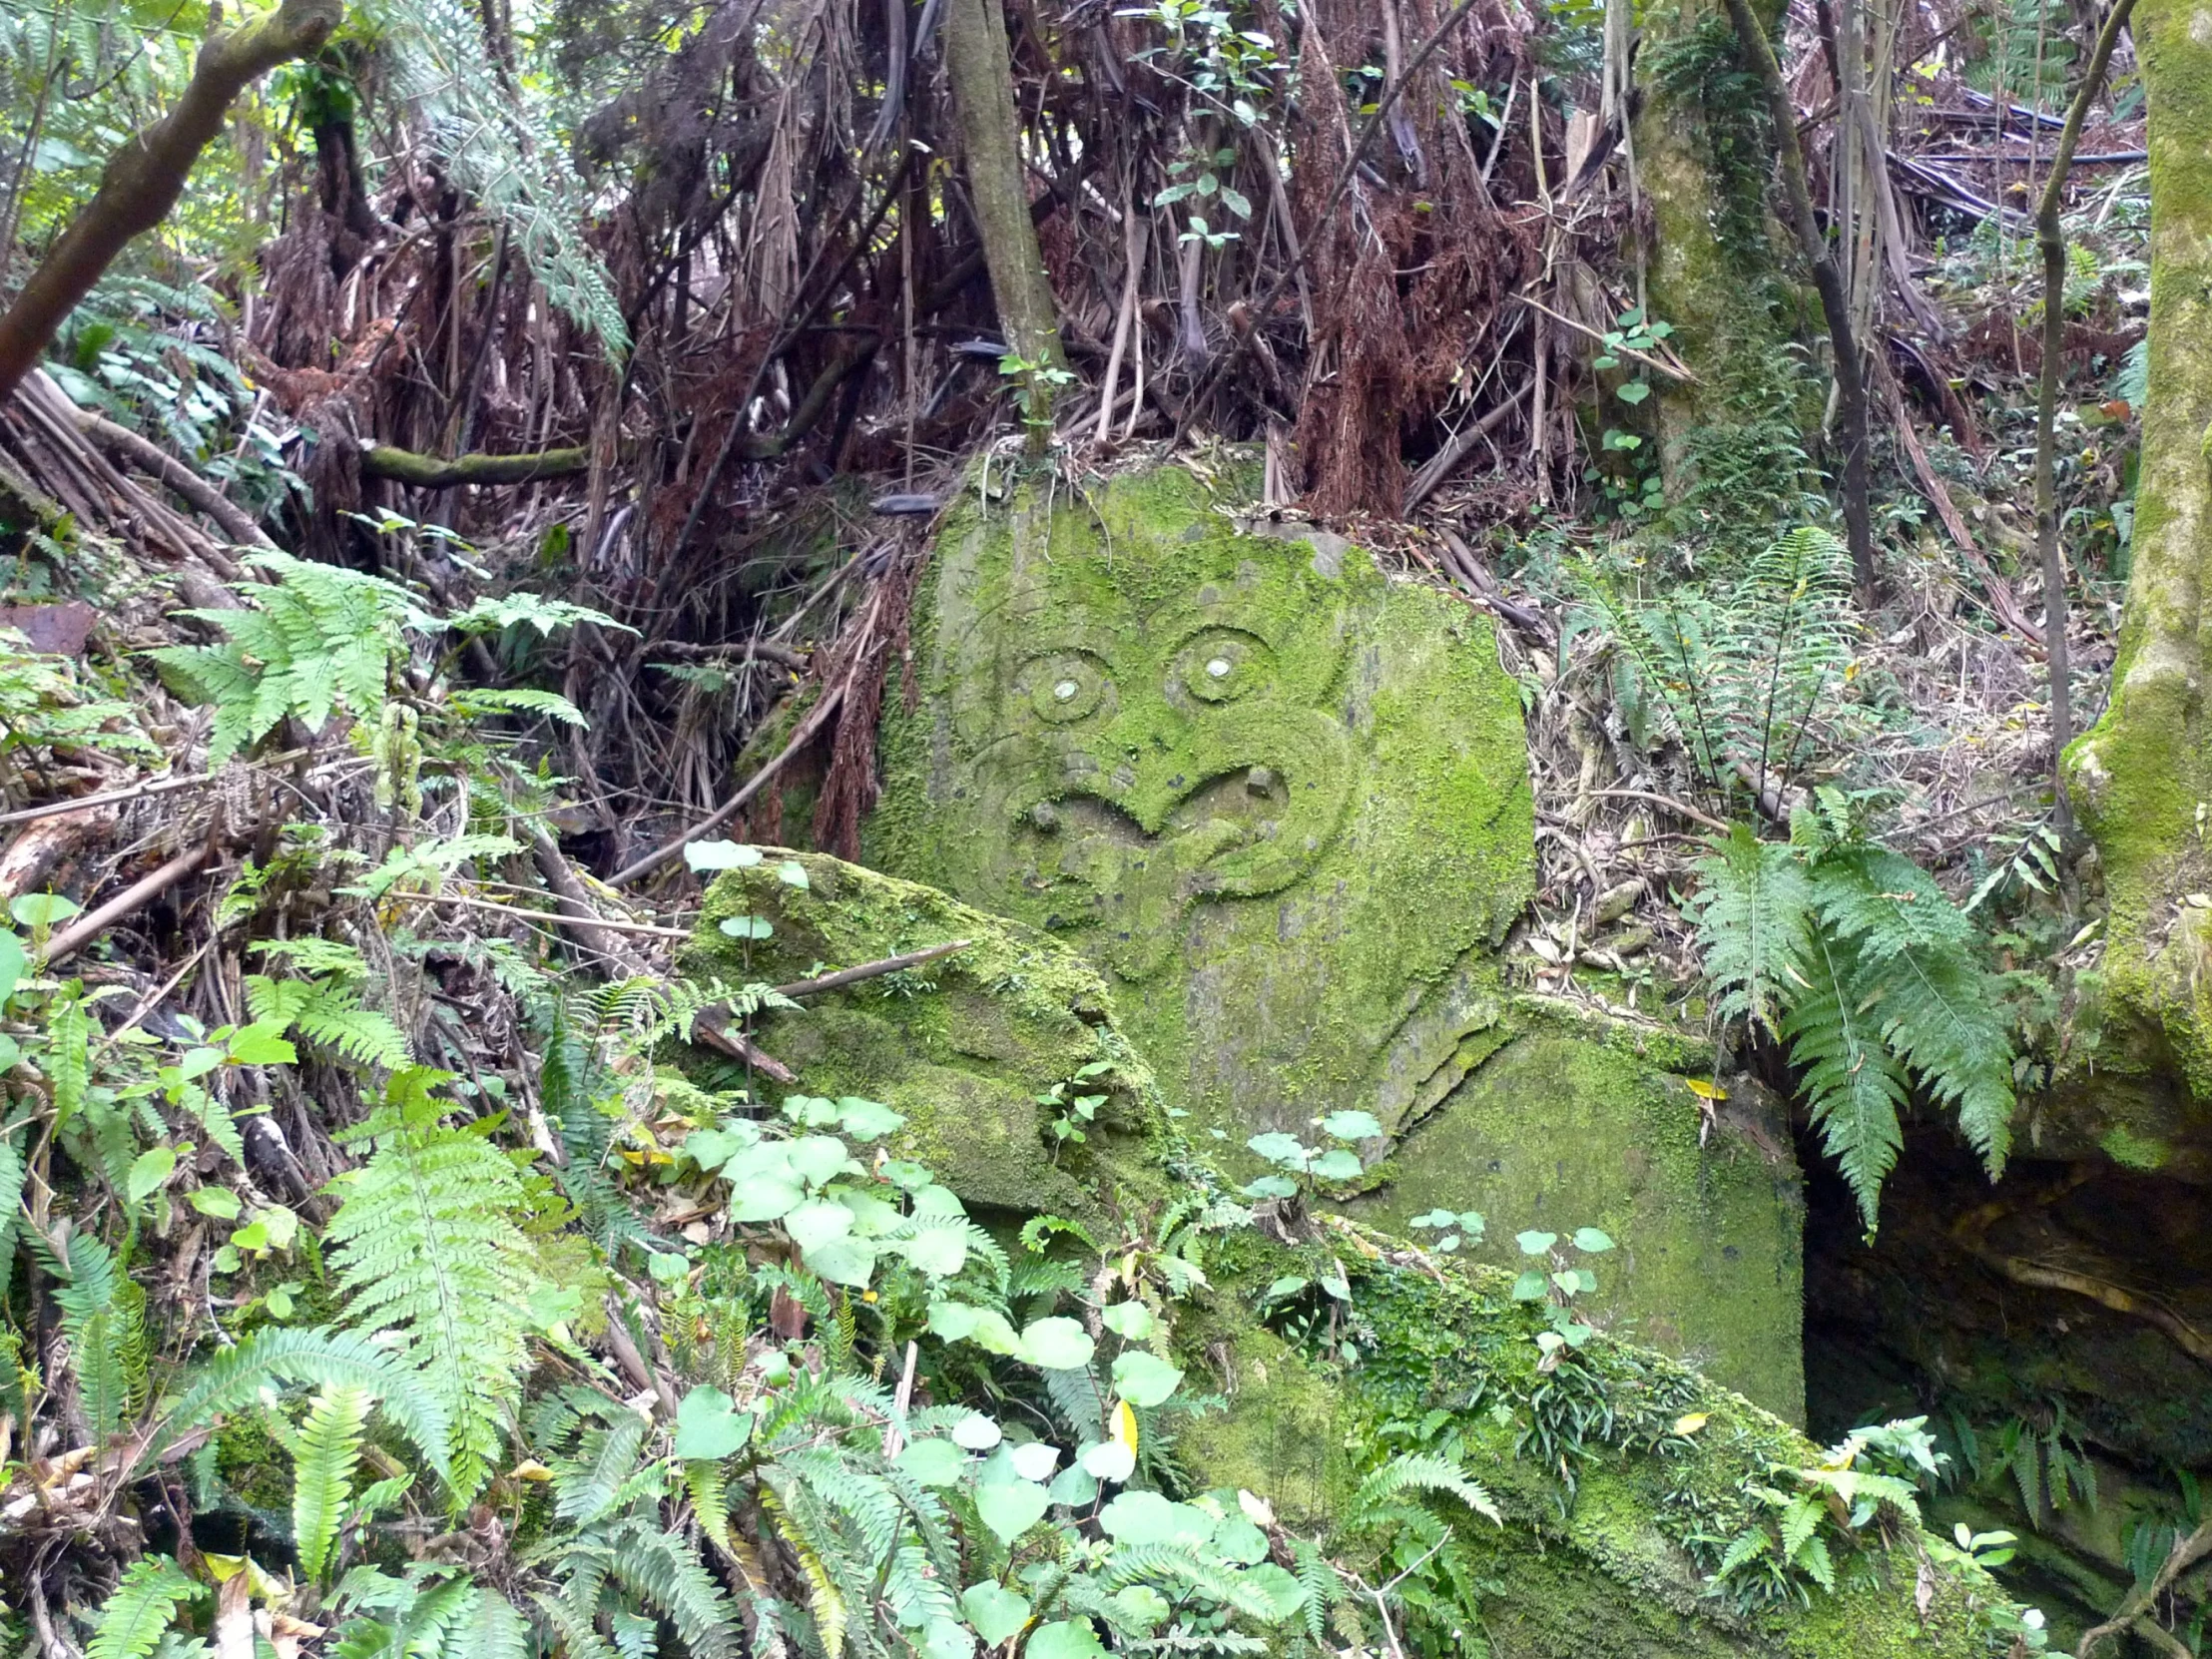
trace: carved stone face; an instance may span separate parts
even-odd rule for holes
[[[863,845],[878,865],[946,888],[968,903],[1054,931],[1107,972],[1123,1022],[1182,1106],[1241,1142],[1256,1129],[1306,1128],[1315,1115],[1358,1104],[1393,1125],[1438,1092],[1473,1006],[1485,951],[1527,899],[1533,866],[1523,734],[1516,695],[1482,622],[1437,592],[1388,582],[1367,557],[1334,536],[1238,528],[1190,473],[1174,466],[1093,486],[1072,501],[1064,484],[1030,489],[957,517],[940,536],[915,627],[917,709],[885,714],[885,791]]]
[[[1277,893],[1308,874],[1341,825],[1361,761],[1352,734],[1331,702],[1349,649],[1339,605],[1317,611],[1299,590],[1293,550],[1270,546],[1271,565],[1246,560],[1219,578],[1197,568],[1180,591],[1169,580],[1149,605],[1097,571],[1046,573],[1017,624],[994,623],[955,719],[974,743],[971,776],[977,818],[1004,838],[996,863],[1018,912],[1053,929],[1096,933],[1095,956],[1125,980],[1156,973],[1175,950],[1192,904]]]

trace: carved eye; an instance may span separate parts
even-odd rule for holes
[[[1020,672],[1020,686],[1038,717],[1051,722],[1062,724],[1083,720],[1099,708],[1113,684],[1105,663],[1085,652],[1065,650],[1046,653],[1025,663]]]
[[[1210,629],[1188,642],[1177,657],[1174,673],[1191,695],[1210,704],[1236,700],[1265,682],[1271,666],[1269,648],[1254,636],[1230,629]]]

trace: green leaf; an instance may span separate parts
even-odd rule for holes
[[[810,880],[808,872],[804,865],[797,861],[788,859],[779,864],[777,871],[778,879],[788,885],[803,890],[809,888]]]
[[[1215,1517],[1196,1505],[1174,1502],[1155,1492],[1135,1491],[1122,1493],[1100,1511],[1099,1522],[1107,1534],[1128,1548],[1162,1544],[1193,1548],[1204,1547],[1213,1536],[1218,1523]]]
[[[931,1618],[925,1626],[921,1647],[922,1659],[972,1659],[976,1644],[975,1637],[957,1621],[946,1618]]]
[[[1026,1659],[1102,1659],[1106,1652],[1089,1618],[1056,1621],[1042,1625],[1030,1636],[1023,1649]]]
[[[1624,401],[1632,405],[1639,404],[1650,396],[1651,388],[1648,382],[1639,380],[1626,383],[1617,388],[1616,395]]]
[[[22,940],[11,931],[0,929],[0,1005],[4,1005],[25,976],[29,960]]]
[[[821,1246],[845,1237],[853,1231],[853,1214],[843,1205],[828,1199],[813,1199],[797,1207],[783,1218],[783,1228],[803,1252],[811,1252]]]
[[[1126,1341],[1140,1342],[1149,1337],[1156,1323],[1152,1311],[1141,1302],[1129,1301],[1111,1305],[1101,1310],[1101,1322],[1109,1330]]]
[[[831,1239],[803,1255],[810,1270],[829,1282],[856,1289],[865,1289],[872,1277],[878,1253],[877,1248],[869,1242],[848,1236]]]
[[[1317,1179],[1332,1182],[1343,1182],[1355,1179],[1362,1173],[1364,1166],[1357,1153],[1343,1148],[1333,1148],[1319,1154],[1312,1163],[1312,1172]]]
[[[1032,1605],[1027,1598],[995,1582],[986,1581],[968,1587],[960,1596],[961,1609],[979,1637],[987,1646],[998,1646],[1020,1631],[1031,1617]]]
[[[1296,1196],[1298,1189],[1294,1181],[1284,1176],[1272,1175],[1258,1178],[1239,1189],[1241,1196],[1254,1199],[1287,1199]]]
[[[79,914],[82,907],[64,895],[45,892],[21,894],[11,901],[10,912],[18,923],[34,929],[49,929]]]
[[[1279,1131],[1252,1136],[1247,1143],[1248,1148],[1267,1161],[1294,1169],[1303,1169],[1309,1159],[1308,1149],[1294,1136]]]
[[[181,1603],[203,1599],[208,1592],[167,1556],[147,1555],[132,1564],[98,1613],[86,1659],[144,1659],[155,1650]]]
[[[774,924],[765,916],[748,913],[724,918],[718,925],[720,931],[731,938],[750,940],[766,939],[774,935]]]
[[[754,1413],[738,1409],[728,1394],[708,1384],[692,1388],[679,1404],[674,1437],[674,1454],[686,1460],[719,1460],[741,1450],[750,1440],[756,1421]]]
[[[1021,1357],[1042,1370],[1075,1371],[1088,1366],[1095,1352],[1095,1343],[1079,1323],[1068,1318],[1048,1318],[1029,1325],[1021,1336]]]
[[[904,1448],[894,1460],[897,1466],[920,1484],[935,1487],[947,1487],[957,1484],[967,1471],[970,1461],[958,1446],[944,1438],[930,1438],[915,1441]]]
[[[1354,1141],[1381,1137],[1384,1133],[1382,1125],[1373,1114],[1362,1110],[1340,1110],[1323,1117],[1320,1126],[1325,1133],[1335,1139]]]
[[[1615,1248],[1615,1242],[1606,1234],[1597,1228],[1585,1227],[1577,1230],[1572,1236],[1572,1243],[1578,1251],[1594,1254],[1609,1252]]]
[[[896,1244],[895,1249],[915,1270],[933,1278],[948,1278],[958,1274],[966,1262],[970,1241],[965,1225],[924,1228]]]
[[[758,847],[722,840],[696,840],[685,844],[684,853],[687,864],[695,871],[704,872],[756,866],[763,862],[763,855]]]
[[[1555,1233],[1531,1230],[1519,1233],[1516,1237],[1517,1246],[1523,1255],[1533,1257],[1545,1255],[1559,1240]]]
[[[1520,1274],[1513,1285],[1511,1294],[1514,1300],[1524,1302],[1536,1302],[1546,1300],[1548,1283],[1545,1273],[1532,1269]]]
[[[225,1057],[232,1064],[245,1065],[295,1064],[297,1057],[294,1045],[282,1037],[283,1026],[277,1022],[259,1021],[240,1028],[229,1040]]]
[[[906,1122],[904,1115],[880,1103],[856,1097],[839,1097],[835,1103],[837,1121],[845,1133],[860,1141],[874,1140],[893,1132]]]
[[[202,1187],[185,1194],[186,1200],[198,1213],[222,1220],[236,1219],[242,1211],[242,1202],[236,1194],[227,1189],[218,1187]]]
[[[1174,1394],[1184,1378],[1181,1370],[1147,1352],[1131,1351],[1118,1357],[1113,1364],[1112,1373],[1117,1392],[1133,1406],[1148,1408],[1160,1405]]]
[[[142,1153],[131,1165],[126,1179],[126,1196],[133,1206],[142,1202],[165,1183],[177,1165],[179,1154],[175,1146],[161,1145]]]
[[[973,1495],[978,1515],[1005,1546],[1009,1547],[1043,1517],[1049,1505],[1049,1495],[1044,1487],[1031,1482],[1017,1481],[979,1487]]]
[[[730,1220],[742,1223],[762,1223],[779,1221],[805,1202],[805,1192],[798,1184],[763,1174],[741,1182],[733,1187],[729,1210]]]

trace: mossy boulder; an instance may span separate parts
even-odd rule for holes
[[[1123,1023],[1179,1106],[1241,1142],[1256,1130],[1303,1130],[1317,1114],[1409,1096],[1450,1057],[1462,1035],[1449,1011],[1465,958],[1490,949],[1533,894],[1532,810],[1517,689],[1498,665],[1487,621],[1438,591],[1386,580],[1367,555],[1334,536],[1251,533],[1205,481],[1173,465],[1082,487],[1031,485],[955,512],[941,531],[914,622],[920,702],[884,721],[884,795],[862,836],[865,861],[1047,930],[1076,947],[1107,976]]]
[[[2019,1611],[1980,1569],[1908,1522],[1835,1543],[1839,1588],[1761,1598],[1711,1581],[1730,1540],[1763,1513],[1756,1487],[1799,1489],[1795,1472],[1835,1460],[1777,1417],[1665,1357],[1603,1335],[1547,1372],[1534,1340],[1542,1319],[1511,1297],[1511,1277],[1496,1268],[1434,1261],[1381,1234],[1342,1225],[1318,1228],[1304,1245],[1276,1245],[1250,1233],[1218,1268],[1212,1315],[1191,1323],[1192,1363],[1209,1363],[1232,1404],[1224,1417],[1194,1421],[1177,1447],[1199,1483],[1266,1492],[1292,1528],[1327,1537],[1348,1519],[1361,1473],[1410,1442],[1451,1447],[1501,1511],[1502,1525],[1468,1515],[1454,1530],[1483,1589],[1481,1626],[1460,1648],[1500,1659],[1694,1659],[1783,1654],[1815,1659],[1894,1659],[2014,1653]],[[1351,1339],[1331,1356],[1324,1336],[1301,1348],[1259,1323],[1250,1311],[1265,1287],[1292,1275],[1319,1279],[1324,1259],[1343,1263],[1352,1297],[1335,1325],[1281,1307],[1276,1324]]]
[[[926,1164],[969,1205],[1018,1214],[1096,1215],[1095,1190],[1142,1188],[1162,1180],[1138,1150],[1164,1111],[1150,1069],[1116,1028],[1104,982],[1088,963],[1041,933],[963,905],[940,891],[811,853],[774,851],[764,862],[720,875],[708,892],[695,942],[684,951],[679,968],[694,981],[783,984],[963,939],[966,948],[911,970],[874,977],[806,1001],[802,1010],[764,1010],[754,1034],[764,1051],[799,1072],[809,1093],[849,1094],[880,1100],[906,1115],[892,1150]],[[1047,1146],[1054,1110],[1038,1102],[1055,1088],[1108,1096],[1082,1143],[1058,1158]],[[762,917],[773,931],[761,939],[731,937],[720,924],[736,917]],[[1110,1067],[1070,1090],[1085,1067]],[[1069,1173],[1075,1163],[1092,1173],[1089,1188]]]
[[[1521,995],[1507,1000],[1441,1109],[1412,1126],[1383,1170],[1389,1182],[1354,1204],[1355,1212],[1402,1234],[1409,1220],[1436,1209],[1479,1212],[1489,1225],[1471,1254],[1502,1267],[1518,1263],[1517,1233],[1599,1227],[1620,1247],[1602,1260],[1600,1308],[1641,1343],[1686,1360],[1794,1423],[1805,1420],[1801,1344],[1803,1195],[1785,1111],[1752,1080],[1738,1078],[1714,1098],[1711,1049],[1659,1027],[1599,1019],[1551,999]]]

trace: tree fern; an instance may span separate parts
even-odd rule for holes
[[[86,1659],[145,1659],[155,1651],[181,1603],[201,1600],[208,1592],[167,1556],[147,1555],[132,1564],[96,1615],[94,1636],[86,1652]]]
[[[452,1488],[457,1502],[473,1496],[488,1476],[526,1366],[533,1253],[517,1219],[525,1208],[525,1191],[514,1165],[480,1136],[442,1125],[428,1085],[441,1075],[410,1068],[393,1076],[384,1106],[350,1138],[371,1140],[376,1150],[365,1166],[338,1180],[344,1199],[325,1236],[335,1281],[348,1298],[344,1321],[356,1330],[393,1332],[408,1363],[443,1406],[453,1426]]]
[[[292,1512],[293,1540],[301,1575],[308,1580],[319,1579],[330,1556],[347,1509],[365,1427],[374,1400],[358,1386],[342,1384],[319,1392],[299,1433],[295,1450]]]

